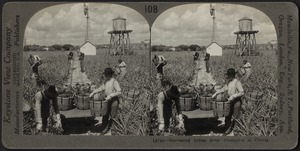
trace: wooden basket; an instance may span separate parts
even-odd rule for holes
[[[245,98],[249,101],[256,101],[262,98],[263,94],[262,92],[257,91],[253,90],[253,91],[246,92],[244,96],[245,96]]]
[[[89,99],[89,95],[77,95],[75,99],[77,100],[75,100],[77,108],[77,109],[81,110],[85,110],[90,109]]]
[[[212,110],[212,97],[198,96],[197,99],[199,107],[201,110]]]
[[[179,98],[181,109],[183,111],[187,111],[194,110],[196,106],[196,101],[197,95],[193,96],[186,96],[184,95]]]
[[[74,98],[75,97],[64,94],[61,94],[63,95],[59,95],[58,98],[57,96],[58,106],[61,111],[68,110],[73,108],[73,102]]]
[[[134,90],[127,90],[129,91],[125,91],[123,94],[123,96],[124,96],[129,99],[133,99],[131,100],[138,98],[138,97],[140,93],[140,91]]]
[[[109,102],[105,101],[97,101],[91,100],[89,101],[90,107],[91,115],[96,117],[99,116],[104,116],[106,114],[107,110],[107,103]]]
[[[213,100],[212,103],[212,107],[214,116],[220,117],[224,117],[229,115],[230,109],[230,101],[224,102],[220,102]]]

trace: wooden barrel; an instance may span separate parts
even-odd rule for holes
[[[107,103],[109,102],[105,101],[99,101],[89,100],[91,115],[96,117],[99,116],[104,116],[106,114],[107,110]]]
[[[263,94],[263,93],[258,91],[252,90],[254,91],[249,91],[245,93],[245,98],[249,101],[256,101],[262,98]]]
[[[182,112],[183,111],[187,111],[194,110],[196,106],[196,101],[197,95],[191,94],[187,94],[189,95],[182,95],[179,99]]]
[[[73,105],[73,103],[74,97],[66,94],[62,94],[57,97],[58,105],[58,106],[61,111],[72,109]]]
[[[229,115],[230,109],[230,103],[229,101],[225,102],[220,102],[213,100],[212,103],[212,107],[214,116],[220,117],[224,117]]]
[[[77,108],[77,109],[81,110],[85,110],[90,109],[89,99],[89,95],[78,95],[74,98],[77,100],[75,100]]]
[[[197,99],[200,110],[212,110],[212,97],[200,96],[198,96]]]
[[[140,93],[140,91],[134,90],[127,90],[129,91],[125,91],[123,94],[123,96],[124,96],[129,99],[137,99]]]

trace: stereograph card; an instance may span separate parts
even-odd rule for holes
[[[299,12],[297,2],[202,2],[198,1],[188,2],[177,2],[148,1],[124,2],[109,1],[87,2],[37,2],[10,1],[2,3],[2,116],[1,127],[3,149],[158,149],[294,149],[298,144],[298,121],[299,31]]]

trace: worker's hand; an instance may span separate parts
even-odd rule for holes
[[[217,95],[217,93],[214,93],[212,96],[212,98],[215,98]]]
[[[55,128],[61,128],[62,126],[61,120],[57,120],[56,125],[55,123]]]
[[[42,125],[43,127],[42,123],[39,123],[36,125],[36,129],[39,131],[43,130],[42,129]]]
[[[178,127],[180,128],[184,128],[184,120],[182,114],[179,114],[178,116],[179,122]]]
[[[232,97],[231,95],[228,99],[229,101],[233,101],[234,99],[233,95]]]
[[[108,101],[112,98],[110,95],[106,97],[105,100]]]
[[[159,130],[163,131],[165,126],[165,124],[163,123],[159,123]]]
[[[94,95],[93,91],[89,96],[89,98],[92,98]]]

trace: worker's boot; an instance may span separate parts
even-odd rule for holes
[[[224,132],[224,136],[227,136],[228,135],[233,131],[235,123],[235,119],[233,119],[230,124],[226,131]]]

